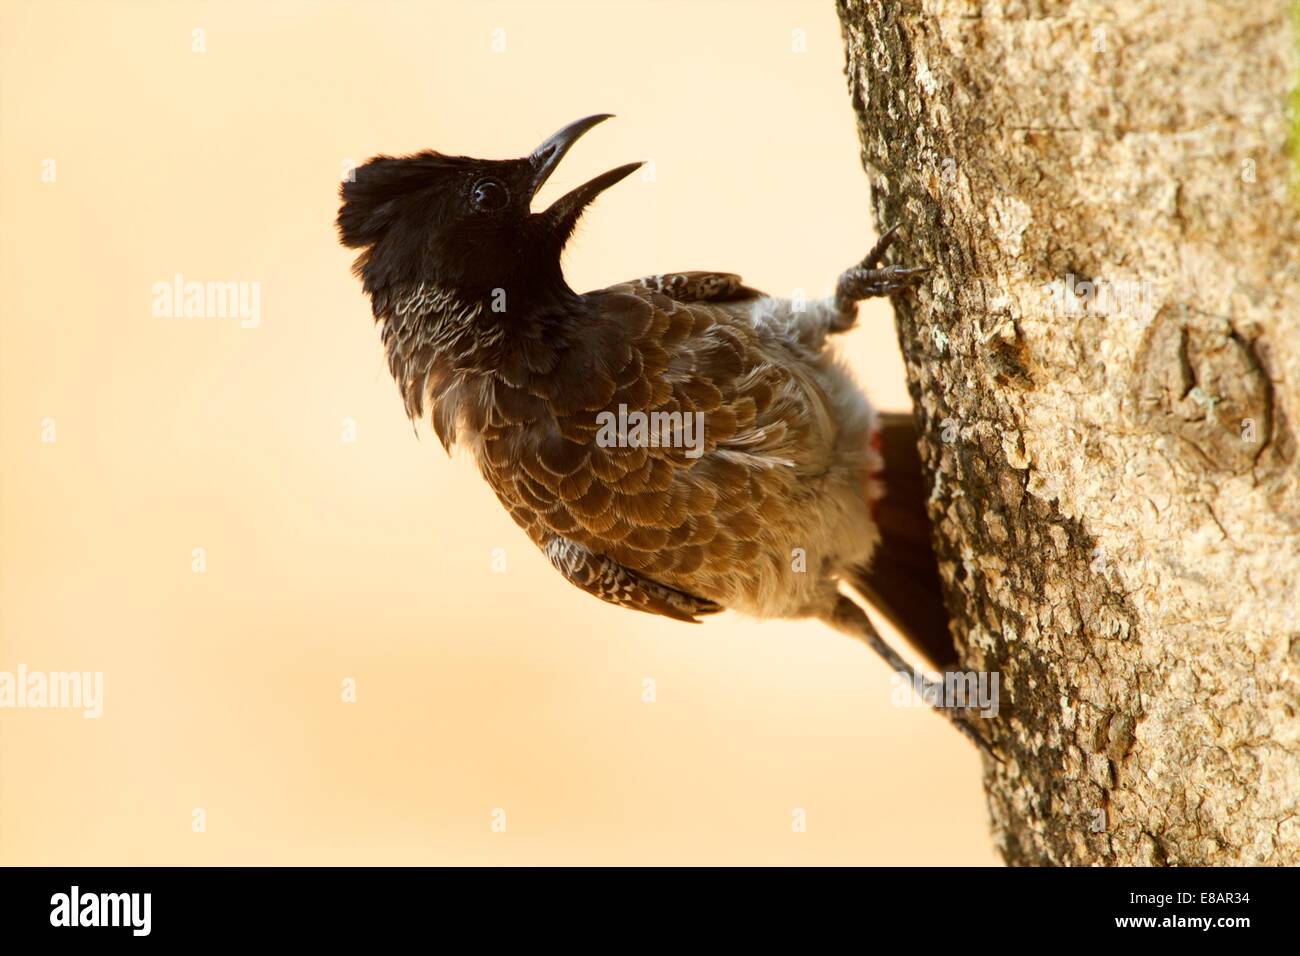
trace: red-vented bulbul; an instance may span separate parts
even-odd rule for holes
[[[501,503],[566,579],[604,601],[686,622],[728,608],[760,618],[816,617],[863,640],[911,680],[914,672],[880,637],[861,608],[837,589],[841,577],[853,583],[939,667],[955,659],[929,534],[923,481],[910,416],[878,414],[828,347],[828,336],[853,326],[858,300],[904,290],[925,270],[881,265],[895,234],[889,230],[860,264],[841,274],[833,297],[803,306],[749,289],[735,274],[695,271],[653,276],[578,295],[564,281],[560,256],[583,210],[596,196],[642,164],[622,165],[571,191],[538,213],[530,201],[576,140],[608,115],[595,115],[566,126],[523,159],[487,160],[433,153],[370,159],[343,186],[337,226],[343,245],[362,250],[354,268],[371,300],[391,369],[413,421],[429,415],[443,446],[467,445]],[[945,711],[973,741],[989,749],[965,715]]]

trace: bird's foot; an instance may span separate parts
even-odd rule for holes
[[[831,626],[861,640],[880,656],[904,680],[919,691],[924,699],[932,702],[933,709],[947,718],[956,729],[975,744],[981,751],[999,764],[1005,763],[994,745],[977,730],[974,721],[968,714],[953,707],[943,706],[936,702],[944,700],[943,687],[930,680],[907,663],[881,636],[863,610],[845,595],[838,595],[832,612],[823,618]]]
[[[844,271],[837,282],[835,298],[839,319],[833,326],[831,331],[836,332],[844,331],[852,325],[856,317],[856,303],[862,299],[890,295],[895,292],[914,286],[928,269],[924,267],[908,268],[898,265],[878,267],[896,236],[898,225],[886,231],[860,263]]]

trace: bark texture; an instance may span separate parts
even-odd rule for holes
[[[990,728],[1008,760],[985,766],[994,837],[1009,864],[1300,864],[1300,315],[1300,216],[1290,188],[1289,104],[1298,69],[1289,0],[840,0],[848,78],[879,226],[903,224],[893,260],[934,269],[917,293],[896,299],[897,324],[932,488],[930,503],[950,614],[968,668],[1001,672],[1001,712]]]

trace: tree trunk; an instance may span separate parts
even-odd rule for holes
[[[1289,100],[1298,69],[1288,0],[839,0],[848,74],[878,226],[902,225],[893,261],[933,269],[916,294],[895,297],[897,325],[932,489],[930,504],[949,610],[966,667],[1001,674],[1001,711],[988,727],[1007,762],[985,764],[994,837],[1008,864],[1300,864],[1300,469],[1296,460],[1300,398],[1300,224],[1287,149]]]

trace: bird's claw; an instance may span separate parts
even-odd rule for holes
[[[884,232],[876,243],[860,263],[845,271],[839,278],[836,289],[836,301],[842,311],[850,311],[855,304],[862,299],[888,295],[916,284],[918,277],[930,271],[925,267],[906,267],[895,265],[880,268],[879,264],[894,241],[899,227],[895,225]]]
[[[916,277],[930,271],[924,267],[907,268],[900,266],[890,266],[878,269],[866,268],[858,266],[846,271],[840,278],[840,288],[846,297],[850,297],[855,301],[867,298],[885,296],[902,289],[915,285],[917,281]]]
[[[863,299],[888,295],[915,285],[919,277],[930,271],[924,267],[889,266],[882,268],[870,268],[859,265],[845,271],[838,280],[836,296],[840,303],[847,306]]]
[[[883,258],[885,253],[895,240],[899,225],[895,224],[883,233],[859,265],[859,268],[872,269],[876,267]]]

